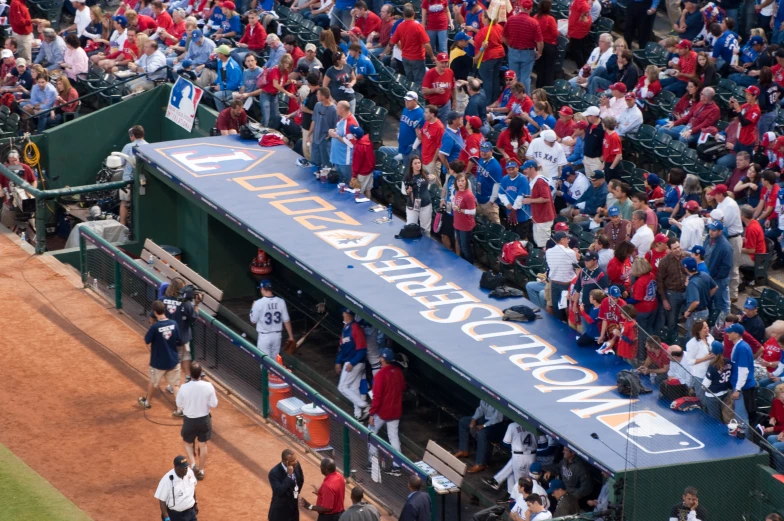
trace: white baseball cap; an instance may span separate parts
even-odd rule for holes
[[[555,142],[557,139],[556,133],[552,130],[545,130],[543,131],[542,131],[541,135],[544,140],[548,142]]]
[[[13,52],[9,49],[3,49],[1,54],[0,52],[0,57],[4,59],[5,58],[12,58],[13,56]]]
[[[412,101],[417,101],[418,99],[418,95],[416,92],[412,91],[408,91],[404,97],[405,100]]]
[[[724,214],[722,210],[717,208],[717,209],[712,210],[710,213],[710,217],[715,221],[720,221],[724,219]]]
[[[317,51],[317,47],[313,44],[311,43],[309,43],[305,45],[305,51]]]
[[[598,108],[594,106],[587,108],[583,113],[583,115],[587,117],[590,116],[599,116],[600,112],[599,108]]]

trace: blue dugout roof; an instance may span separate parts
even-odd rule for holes
[[[572,448],[593,464],[611,472],[745,456],[758,453],[758,447],[748,441],[730,437],[725,426],[697,412],[685,413],[671,411],[655,392],[632,401],[616,392],[616,373],[627,367],[619,358],[576,347],[574,330],[543,312],[543,318],[527,325],[501,321],[502,310],[524,299],[491,300],[479,286],[481,271],[430,239],[403,241],[394,238],[404,223],[396,217],[391,224],[373,222],[388,214],[370,212],[371,203],[356,203],[353,194],[339,192],[335,185],[319,183],[309,170],[295,166],[300,156],[284,146],[265,148],[232,135],[141,145],[138,155],[217,214],[225,215],[238,229],[255,237],[261,246],[287,258],[315,280],[326,285],[352,303],[357,312],[379,322],[409,341],[409,348],[434,361],[466,382],[466,386],[480,389],[523,418]]]

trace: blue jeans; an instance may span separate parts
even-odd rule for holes
[[[761,135],[769,131],[773,131],[774,127],[778,114],[778,110],[776,107],[775,109],[765,113],[761,115],[758,124],[758,133]]]
[[[447,120],[450,110],[451,112],[451,101],[442,106],[438,107],[438,119],[444,124],[445,128],[447,124]]]
[[[537,281],[532,281],[527,283],[525,287],[528,296],[528,300],[532,302],[536,306],[542,309],[546,308],[545,284]]]
[[[686,319],[685,328],[686,331],[689,332],[691,331],[691,327],[696,320],[707,320],[709,313],[709,309],[705,309],[700,311],[696,311],[688,316]],[[727,298],[728,296],[728,285],[727,287]]]
[[[425,60],[410,60],[403,58],[402,62],[404,68],[404,72],[407,79],[417,84],[421,85],[425,74]]]
[[[728,168],[731,172],[736,166],[736,160],[735,153],[727,153],[718,159],[715,163]]]
[[[662,86],[663,90],[667,90],[674,93],[678,97],[682,97],[686,92],[687,82],[681,80],[676,77],[669,77],[664,79],[660,82]]]
[[[774,455],[774,466],[778,472],[784,472],[784,456],[781,455],[784,454],[784,442],[778,442],[778,435],[774,435],[767,436],[767,441],[772,445],[775,450]]]
[[[426,30],[427,33],[430,39],[430,43],[434,53],[444,52],[448,52],[447,30],[436,31],[432,30]]]
[[[774,382],[771,378],[766,378],[760,381],[759,382],[759,387],[764,387],[769,389],[772,390],[778,385],[782,383],[781,380],[777,381]]]
[[[674,139],[676,139],[688,145],[696,144],[700,134],[691,134],[688,138],[683,138],[680,134],[686,129],[686,125],[679,125],[666,129],[662,129]]]
[[[668,329],[677,328],[678,320],[685,310],[686,304],[686,293],[682,292],[666,291],[666,296],[671,308],[670,311],[664,310],[665,316],[665,325]],[[690,330],[686,329],[688,333]]]
[[[352,175],[352,165],[342,165],[332,164],[338,170],[339,174],[339,182],[347,184],[351,181]]]
[[[506,428],[503,423],[498,423],[477,431],[476,438],[477,447],[476,460],[476,465],[485,465],[489,458],[489,451],[491,442],[500,440]],[[459,421],[459,450],[468,452],[469,448],[470,424],[472,417],[462,417]],[[484,417],[476,421],[477,426],[485,423]]]
[[[226,90],[214,92],[214,100],[216,107],[216,111],[220,112],[225,109],[227,105],[232,99],[234,91]]]
[[[47,112],[47,114],[43,115],[38,118],[37,128],[39,133],[43,132],[48,128],[58,125],[63,122],[63,116],[61,113],[57,113],[52,119]]]
[[[722,279],[714,279],[718,287],[713,297],[713,307],[724,313],[725,315],[730,312],[730,307],[729,284],[730,276]],[[686,330],[690,332],[690,329]]]
[[[499,79],[501,64],[501,59],[495,59],[491,60],[484,60],[479,67],[479,75],[483,83],[482,88],[488,100],[496,100],[499,96]],[[529,82],[530,80],[530,72],[529,74]]]
[[[311,158],[313,163],[322,167],[329,166],[330,164],[330,141],[327,137],[319,143],[312,143]]]
[[[464,259],[470,263],[473,263],[473,258],[471,245],[471,241],[472,231],[465,231],[455,230],[455,238],[460,250],[460,256]]]
[[[611,81],[603,77],[597,76],[592,76],[589,80],[586,90],[587,93],[596,95],[598,92],[607,90],[612,83]]]
[[[324,29],[328,29],[330,25],[330,20],[331,22],[330,16],[324,13],[322,13],[315,16],[312,20],[316,25],[321,27]]]
[[[735,82],[739,86],[747,87],[755,85],[758,85],[758,81],[757,77],[751,77],[746,74],[738,73],[734,73],[729,75],[728,79]]]
[[[645,347],[647,336],[642,333],[642,329],[650,335],[657,334],[653,329],[657,313],[656,309],[655,311],[644,313],[638,313],[636,317],[637,324],[640,331],[638,333],[638,339],[637,360],[640,362],[644,362],[647,353]]]
[[[526,93],[530,94],[530,86],[531,74],[535,63],[536,55],[535,50],[521,50],[509,47],[507,56],[508,60],[508,67],[516,73],[519,81],[525,85]]]
[[[784,31],[780,30],[778,25],[772,31],[771,44],[782,45],[784,42]],[[775,26],[775,21],[774,24]]]
[[[262,92],[259,97],[262,113],[262,126],[267,127],[275,123],[279,116],[278,95],[276,94],[272,95],[265,92]]]

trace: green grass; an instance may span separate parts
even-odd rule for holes
[[[80,510],[47,481],[0,443],[0,521],[90,521],[90,517]]]

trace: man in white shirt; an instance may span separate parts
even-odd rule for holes
[[[643,257],[650,251],[652,243],[654,239],[654,235],[651,229],[646,224],[646,212],[638,210],[633,212],[631,221],[632,223],[632,227],[635,231],[631,241],[637,249],[637,257]]]
[[[596,73],[599,67],[604,68],[612,55],[613,57],[613,36],[609,33],[602,33],[599,38],[598,45],[591,53],[586,63],[591,68],[591,75]],[[583,69],[580,69],[577,76],[568,81],[572,86],[579,85],[586,89],[588,83],[589,77],[584,75]]]
[[[610,116],[615,118],[619,118],[621,113],[627,109],[627,104],[625,98],[627,88],[625,84],[620,82],[616,82],[608,87],[611,93],[611,97],[603,96],[600,99],[600,116],[603,118]]]
[[[545,130],[541,132],[541,136],[533,140],[526,152],[526,158],[537,160],[541,168],[542,174],[548,181],[552,189],[555,190],[555,182],[560,176],[561,169],[567,162],[563,147],[557,140],[557,136],[553,130]]]
[[[154,496],[159,502],[162,519],[174,521],[197,519],[198,507],[195,492],[197,481],[186,457],[180,455],[174,458],[174,468],[165,474],[159,483]]]
[[[733,198],[728,196],[728,187],[723,184],[717,184],[709,193],[717,202],[717,209],[722,211],[724,216],[722,222],[726,231],[727,237],[733,252],[733,266],[730,275],[730,280],[729,289],[731,302],[737,301],[738,297],[738,288],[740,280],[739,275],[739,269],[741,257],[741,251],[743,243],[743,227],[739,205]]]
[[[136,92],[146,90],[151,90],[155,85],[154,81],[166,79],[166,57],[158,48],[158,43],[149,39],[144,45],[144,52],[136,62],[133,62],[128,65],[130,71],[142,75],[140,79],[129,82],[127,89],[131,92]]]
[[[628,134],[634,134],[640,127],[643,123],[643,115],[636,103],[636,96],[634,92],[627,92],[624,96],[624,100],[627,108],[617,116],[617,120],[618,126],[616,130],[622,138]]]
[[[671,217],[669,220],[671,226],[676,226],[681,229],[680,240],[681,247],[684,251],[688,251],[695,245],[702,245],[704,241],[704,231],[705,225],[703,219],[699,214],[700,210],[699,204],[695,201],[687,201],[684,205],[684,209],[686,213],[685,217],[679,222]]]
[[[184,417],[183,426],[181,432],[188,458],[198,480],[203,480],[208,453],[207,444],[211,437],[211,416],[210,411],[218,405],[217,396],[213,385],[209,382],[201,380],[202,370],[201,365],[195,362],[191,366],[191,380],[180,387],[176,400],[177,408],[183,411]],[[196,464],[196,459],[193,445],[197,437],[199,442],[199,465]]]
[[[74,24],[60,31],[58,35],[63,36],[68,32],[75,30],[78,37],[83,38],[88,38],[92,39],[97,37],[101,37],[101,35],[84,34],[85,29],[91,24],[90,10],[86,5],[86,0],[70,0],[73,5],[75,10],[74,17]]]
[[[568,233],[559,231],[552,235],[556,245],[546,250],[545,257],[551,283],[551,300],[556,317],[565,321],[566,316],[568,293],[569,287],[575,277],[575,267],[578,262],[578,250],[573,250],[568,247],[570,237]]]

